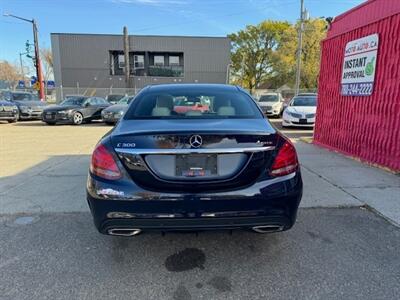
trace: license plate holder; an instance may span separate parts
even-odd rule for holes
[[[218,171],[217,166],[217,154],[180,154],[176,156],[176,161],[175,159],[176,169],[176,176],[185,177],[205,177],[215,175],[217,175]]]
[[[302,124],[307,124],[307,119],[299,119],[299,123]]]

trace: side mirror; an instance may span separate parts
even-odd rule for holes
[[[84,105],[84,107],[89,107],[90,105],[89,101],[88,103],[87,101]]]

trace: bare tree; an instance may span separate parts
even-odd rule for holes
[[[45,85],[45,93],[47,96],[47,81],[54,77],[53,66],[53,59],[51,49],[47,48],[42,48],[40,52],[41,52],[41,54],[43,70],[44,79],[46,84]]]
[[[21,77],[21,75],[18,67],[13,64],[9,63],[10,62],[3,60],[5,61],[0,61],[0,80],[2,80],[7,82],[11,85],[14,90],[17,85],[18,81]]]

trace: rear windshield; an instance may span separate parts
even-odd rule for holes
[[[119,99],[118,104],[122,104],[121,105],[125,104],[129,104],[132,100],[134,97],[132,96],[127,96],[123,97],[120,101]]]
[[[158,91],[146,91],[138,95],[135,100],[129,108],[124,119],[188,119],[195,118],[199,119],[220,118],[237,118],[241,119],[252,118],[262,118],[261,114],[253,100],[243,92],[230,90],[225,91],[208,89],[200,90],[187,90],[179,89],[175,91],[169,88],[166,92]]]
[[[77,105],[81,106],[86,99],[85,97],[71,97],[63,101],[60,105],[65,106],[73,105]]]
[[[14,93],[12,94],[13,100],[21,101],[25,101],[38,100],[36,96],[32,94],[28,93]]]
[[[295,97],[293,101],[291,106],[316,106],[316,102],[317,98],[315,97]]]
[[[122,99],[123,97],[124,99],[124,95],[114,94],[110,94],[112,95],[108,95],[107,100],[110,101],[118,101]]]
[[[279,99],[277,95],[264,95],[260,97],[259,102],[278,102]]]

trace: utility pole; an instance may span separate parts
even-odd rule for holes
[[[25,18],[10,14],[4,14],[4,16],[16,18],[27,22],[31,23],[33,27],[34,44],[35,50],[35,57],[34,62],[36,69],[37,80],[39,84],[39,97],[43,102],[45,99],[43,77],[41,66],[41,64],[38,41],[37,26],[36,22],[34,19],[30,20]]]
[[[299,93],[300,84],[301,66],[302,46],[302,38],[304,19],[304,0],[299,0],[301,1],[300,8],[300,21],[298,33],[298,45],[297,52],[296,73],[295,94],[296,95],[300,94]]]
[[[43,80],[43,75],[41,65],[40,54],[38,41],[37,26],[35,19],[32,19],[33,29],[34,40],[35,56],[35,64],[37,76],[37,80],[39,83],[39,97],[41,101],[45,101],[44,85]]]
[[[130,86],[129,80],[130,74],[129,54],[129,40],[128,31],[126,26],[124,26],[123,31],[124,50],[125,66],[125,76],[126,88],[128,89]]]

